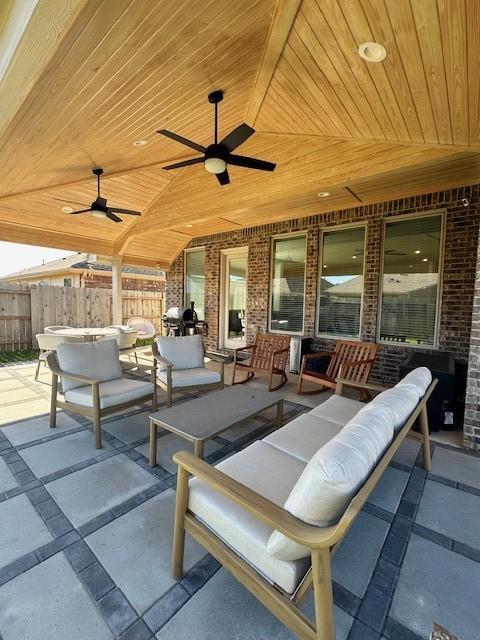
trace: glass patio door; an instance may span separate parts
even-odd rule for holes
[[[223,257],[223,341],[223,347],[229,349],[234,349],[245,345],[246,323],[247,268],[248,250],[244,248],[224,252]]]

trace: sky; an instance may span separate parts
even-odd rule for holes
[[[19,271],[25,268],[42,264],[42,260],[46,262],[61,258],[71,254],[74,252],[35,246],[0,241],[0,276],[6,275],[13,272]]]

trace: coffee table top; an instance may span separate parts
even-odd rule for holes
[[[158,426],[163,426],[172,432],[192,441],[212,438],[240,422],[259,413],[264,410],[275,405],[282,400],[282,396],[277,393],[253,389],[246,386],[232,386],[222,390],[211,392],[202,396],[153,413],[150,417]]]

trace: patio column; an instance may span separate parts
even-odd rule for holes
[[[122,324],[122,256],[113,256],[111,261],[112,263],[112,314],[113,324]]]

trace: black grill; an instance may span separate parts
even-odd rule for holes
[[[198,315],[194,308],[194,302],[190,302],[190,308],[175,307],[169,308],[163,318],[164,327],[168,336],[178,336],[193,335],[199,333],[206,334],[208,330],[208,326],[206,322],[198,320]]]

